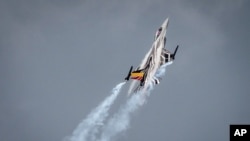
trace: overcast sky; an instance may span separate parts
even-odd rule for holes
[[[160,84],[155,89],[144,106],[133,115],[130,129],[115,139],[121,141],[150,141],[154,140],[165,141],[201,140],[206,141],[229,141],[229,124],[250,124],[250,50],[249,46],[250,42],[250,2],[246,0],[138,0],[117,1],[110,0],[0,0],[0,7],[0,141],[60,141],[71,134],[81,120],[108,95],[110,91],[115,85],[123,80],[131,65],[137,66],[152,45],[155,32],[165,19],[169,16],[170,21],[167,33],[167,40],[166,47],[172,52],[178,43],[180,47],[175,62],[167,68],[167,73]],[[126,101],[127,85],[113,107],[112,111],[116,111],[122,103]]]

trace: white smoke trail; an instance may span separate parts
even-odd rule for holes
[[[145,103],[144,98],[145,100],[145,95],[143,91],[143,94],[141,90],[137,93],[132,95],[125,105],[121,107],[117,113],[110,119],[108,120],[107,125],[106,124],[103,128],[103,131],[101,135],[100,141],[108,141],[113,137],[114,137],[123,131],[124,131],[128,128],[130,123],[131,113],[135,112],[137,109]],[[155,77],[160,77],[164,75],[166,67],[167,66],[173,63],[171,62],[169,63],[164,64],[166,65],[161,66],[155,75]],[[151,91],[154,88],[152,83],[151,82],[148,86],[148,87],[146,90],[148,96],[149,96]],[[143,103],[142,101],[143,99]]]
[[[126,82],[123,82],[119,84],[111,91],[111,95],[106,98],[100,105],[93,110],[92,111],[78,126],[73,132],[73,133],[69,140],[72,141],[84,141],[95,140],[96,136],[101,125],[103,125],[104,120],[106,119],[108,115],[108,111],[113,103],[114,101],[117,97],[122,87]]]
[[[140,83],[135,80],[131,80],[131,83],[128,91],[128,95],[129,97],[132,93],[132,92],[134,89],[136,85],[136,84]]]
[[[166,69],[165,69],[167,66],[172,64],[174,62],[170,61],[172,62],[169,62],[161,66],[157,71],[155,75],[155,77],[160,78],[165,74]]]
[[[108,121],[107,125],[104,126],[103,133],[102,133],[100,141],[108,141],[113,137],[114,137],[119,133],[127,129],[129,125],[130,121],[130,114],[139,108],[140,104],[140,96],[142,95],[138,94],[133,94],[123,107],[119,110],[117,114],[116,114]]]

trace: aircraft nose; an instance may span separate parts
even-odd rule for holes
[[[167,28],[169,21],[168,17],[164,22],[162,26],[162,27]]]

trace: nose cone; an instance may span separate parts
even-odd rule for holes
[[[162,28],[166,29],[168,25],[169,21],[169,19],[167,18],[162,25]]]

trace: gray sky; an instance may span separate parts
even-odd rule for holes
[[[131,140],[151,141],[156,140],[176,141],[191,140],[198,140],[209,141],[214,140],[229,141],[229,124],[250,124],[250,73],[249,41],[250,33],[250,19],[249,15],[250,2],[246,0],[214,0],[210,1],[190,0],[151,0],[123,1],[105,0],[100,2],[96,0],[2,0],[0,4],[0,129],[0,140],[7,141],[49,141],[62,140],[65,136],[69,136],[81,120],[108,95],[112,87],[123,80],[130,66],[137,66],[151,46],[154,34],[166,17],[171,18],[167,34],[167,48],[172,51],[176,45],[180,45],[175,62],[167,68],[167,73],[160,85],[155,88],[146,105],[133,115],[130,129],[116,139],[120,141]],[[123,88],[123,92],[116,102],[113,111],[117,110],[120,104],[126,101],[127,86]]]

